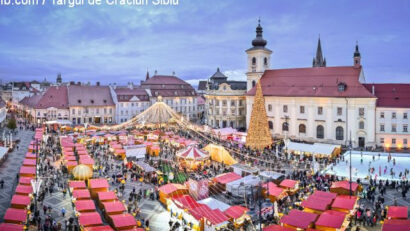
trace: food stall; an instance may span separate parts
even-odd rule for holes
[[[232,222],[235,228],[239,228],[240,227],[244,224],[245,220],[249,220],[252,218],[246,213],[250,210],[247,208],[242,206],[236,205],[235,206],[231,206],[227,209],[224,212],[224,213],[230,220],[230,222]]]
[[[27,220],[27,213],[25,209],[10,208],[8,209],[7,209],[3,219],[5,223],[21,224],[25,223]]]
[[[11,202],[11,208],[21,209],[25,209],[26,208],[30,205],[31,201],[31,198],[28,196],[20,195],[17,194],[13,195]]]
[[[121,201],[113,201],[111,202],[104,202],[102,203],[104,210],[106,214],[106,216],[117,215],[117,214],[121,214],[126,211],[126,209],[124,205]]]
[[[167,205],[167,199],[176,196],[181,195],[188,194],[188,190],[186,186],[180,184],[170,183],[159,187],[159,199],[162,204]]]
[[[227,172],[229,173],[224,173],[219,175],[215,177],[214,178],[212,182],[214,183],[209,186],[210,187],[209,191],[212,193],[220,193],[224,191],[226,191],[226,184],[237,180],[242,178],[241,176],[233,172]]]
[[[265,198],[269,198],[272,203],[278,200],[281,200],[287,196],[286,190],[284,188],[278,187],[275,183],[271,182],[270,182],[263,184],[262,194]]]
[[[296,193],[299,189],[299,181],[289,179],[285,179],[278,185],[281,187],[285,189],[289,195],[292,195]]]
[[[354,215],[355,212],[358,205],[357,203],[358,199],[359,198],[355,196],[339,195],[334,200],[331,206],[331,209],[337,211],[352,215]]]
[[[389,206],[387,212],[387,219],[404,219],[404,220],[408,219],[408,207],[404,206]]]
[[[336,193],[340,195],[350,195],[350,185],[349,181],[336,181],[338,182],[333,182],[330,188],[330,191]],[[353,182],[351,183],[352,195],[357,195],[357,194],[359,190],[359,186],[357,183]]]
[[[130,214],[126,213],[127,214],[123,214],[113,215],[109,216],[109,222],[114,229],[118,231],[127,230],[132,230],[137,228],[137,223],[134,217]]]
[[[74,202],[75,208],[75,210],[81,213],[86,212],[95,212],[96,210],[96,208],[93,200],[79,200]]]
[[[99,226],[103,224],[100,216],[98,212],[89,212],[87,213],[81,213],[78,218],[78,222],[81,228],[83,229],[86,227]]]
[[[103,206],[103,203],[106,202],[113,202],[118,200],[118,198],[114,191],[108,191],[106,192],[98,192],[97,195],[98,201],[98,205],[102,210]]]
[[[89,179],[88,182],[88,187],[90,191],[91,195],[93,199],[97,199],[97,193],[100,192],[105,192],[109,191],[109,186],[108,181],[104,178],[99,178],[97,179]]]
[[[294,229],[300,229],[305,230],[309,228],[313,228],[314,224],[318,217],[318,215],[313,213],[305,212],[300,210],[294,209],[292,209],[289,213],[288,215],[284,215],[280,220],[280,223],[285,227],[291,228]]]
[[[343,230],[347,228],[349,224],[349,222],[345,213],[340,212],[332,210],[328,210],[328,211],[323,212],[319,217],[315,224],[315,228],[318,230],[329,231],[334,231]]]
[[[73,189],[71,190],[76,189],[85,189],[87,188],[85,182],[83,181],[69,181],[69,188]]]
[[[76,189],[72,191],[72,197],[76,200],[90,200],[91,198],[91,197],[90,193],[88,189]]]

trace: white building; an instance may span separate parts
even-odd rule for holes
[[[149,98],[148,90],[133,86],[133,84],[129,84],[128,87],[112,87],[112,91],[114,102],[116,105],[116,123],[123,123],[137,115],[147,109],[151,104]]]
[[[410,84],[365,84],[366,88],[377,97],[376,114],[376,140],[377,146],[388,148],[408,148],[410,139],[409,127],[410,105]]]
[[[258,24],[257,31],[257,36],[252,42],[253,47],[247,50],[248,58],[248,64],[247,83],[249,90],[246,97],[247,115],[246,119],[248,128],[250,119],[254,97],[256,89],[254,85],[260,80],[265,101],[270,130],[274,138],[289,138],[311,142],[317,142],[347,144],[351,134],[352,142],[354,147],[366,147],[375,145],[375,122],[376,98],[363,86],[364,76],[360,62],[360,55],[357,45],[354,55],[353,66],[326,67],[326,61],[323,57],[319,40],[316,57],[313,63],[314,67],[285,69],[269,69],[271,51],[265,48],[267,43],[262,36],[262,27]]]

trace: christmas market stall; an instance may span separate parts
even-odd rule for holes
[[[167,199],[172,197],[175,196],[181,195],[188,194],[188,190],[186,186],[179,184],[170,183],[159,187],[159,199],[162,204],[167,205]]]
[[[272,203],[278,200],[281,200],[287,196],[286,190],[283,188],[277,186],[276,184],[272,182],[268,182],[263,185],[262,193],[265,198],[269,198],[269,199]]]
[[[220,193],[226,191],[226,184],[239,179],[242,178],[241,176],[233,172],[227,172],[229,173],[224,173],[217,176],[212,180],[212,183],[214,183],[209,186],[210,187],[209,191],[212,193]]]
[[[332,210],[328,210],[328,211],[323,212],[319,217],[315,224],[315,228],[319,230],[328,231],[333,231],[344,230],[348,227],[349,223],[348,219],[345,213],[340,212]]]
[[[111,215],[108,220],[111,225],[116,231],[129,230],[133,230],[137,228],[137,223],[134,217],[130,214],[126,213],[126,214]]]
[[[301,205],[304,209],[305,212],[320,214],[325,211],[329,209],[334,199],[337,195],[333,193],[324,192],[322,191],[314,191],[316,192],[309,196],[306,200],[302,201]]]
[[[3,219],[6,223],[22,224],[26,222],[27,220],[27,211],[23,209],[12,208],[8,208],[10,209],[7,209]]]
[[[108,191],[106,192],[99,192],[97,193],[98,205],[102,210],[103,206],[103,203],[108,202],[113,202],[118,200],[118,198],[114,191]]]
[[[114,231],[113,227],[112,229],[111,226],[107,225],[103,226],[105,225],[103,225],[99,226],[89,227],[84,228],[84,231]],[[144,231],[143,229],[142,231]]]
[[[350,195],[350,185],[349,181],[335,181],[337,182],[333,182],[330,188],[330,191],[336,193],[340,195]],[[360,191],[359,186],[357,183],[353,182],[351,184],[352,195],[358,195],[356,194]]]
[[[230,182],[226,184],[226,190],[235,196],[241,196],[245,195],[245,193],[248,195],[252,193],[253,189],[254,188],[255,188],[259,185],[260,181],[259,177],[253,175],[249,175],[234,181]]]
[[[318,215],[313,213],[306,212],[295,209],[292,209],[289,213],[288,215],[284,215],[280,220],[280,223],[285,227],[296,229],[300,229],[305,230],[309,228],[313,228],[314,224],[318,217]]]
[[[99,213],[97,212],[89,212],[87,213],[81,213],[78,218],[78,221],[81,228],[83,229],[86,227],[99,226],[103,224]]]
[[[387,212],[387,219],[402,219],[406,220],[408,217],[408,207],[404,206],[389,206]]]
[[[176,154],[177,160],[182,168],[186,168],[189,170],[195,170],[201,167],[201,166],[208,165],[209,163],[209,153],[205,151],[203,151],[198,148],[194,146],[190,146],[180,151]]]
[[[33,193],[33,189],[32,186],[24,185],[19,185],[21,184],[17,185],[15,192],[15,194],[19,195],[28,196],[28,195]]]
[[[15,194],[12,198],[11,203],[11,208],[22,209],[28,208],[26,207],[29,206],[31,202],[31,198],[28,196],[19,195]]]
[[[31,166],[31,167],[22,166],[20,169],[20,173],[19,171],[21,177],[35,177],[36,173],[36,168]]]
[[[386,220],[383,222],[382,231],[408,231],[410,226],[410,220],[404,220],[393,219],[389,220]]]
[[[288,179],[284,179],[279,185],[279,187],[281,187],[285,189],[289,195],[292,195],[296,193],[299,189],[299,182],[295,180]]]
[[[74,202],[75,208],[76,211],[81,213],[86,212],[95,212],[96,210],[96,208],[93,200],[79,200]]]
[[[111,202],[103,202],[102,204],[105,212],[107,216],[115,215],[120,214],[121,214],[126,211],[126,209],[124,205],[121,201],[115,201]]]
[[[109,187],[108,182],[105,178],[99,178],[97,179],[89,179],[88,182],[88,187],[90,191],[91,195],[93,199],[97,199],[97,193],[100,192],[105,192],[109,191]]]
[[[72,197],[76,200],[90,200],[91,198],[91,197],[90,193],[88,189],[76,189],[72,191]]]
[[[245,220],[249,220],[251,219],[250,216],[246,213],[250,210],[247,208],[242,206],[236,205],[235,206],[231,206],[223,212],[229,218],[231,223],[233,223],[234,227],[237,228],[241,227],[244,224]]]
[[[23,231],[25,230],[25,226],[21,224],[5,223],[1,223],[0,226],[0,231]]]
[[[331,206],[331,209],[337,211],[352,215],[354,215],[355,212],[358,205],[357,203],[358,199],[356,196],[338,195],[334,200]]]
[[[263,231],[295,231],[295,229],[283,227],[283,226],[273,224],[273,225],[268,226],[264,228],[263,227]]]
[[[85,189],[87,188],[85,182],[83,181],[69,181],[69,188],[73,190],[76,189]]]

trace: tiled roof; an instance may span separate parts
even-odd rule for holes
[[[188,83],[179,78],[175,76],[156,75],[155,75],[142,83],[141,85],[160,84],[168,84],[166,85],[172,84],[176,84],[181,85],[181,84],[190,86]]]
[[[346,66],[344,67],[324,67],[302,68],[283,69],[271,70],[266,70],[261,79],[262,88],[264,96],[300,97],[328,97],[371,98],[375,98],[359,81],[359,77],[361,72],[361,68],[356,68],[352,66]],[[247,94],[252,96],[255,95],[256,89],[254,86]],[[346,87],[344,91],[339,91],[337,87],[343,83]]]
[[[376,107],[385,107],[406,108],[410,108],[410,84],[364,84],[368,91],[372,93],[374,88],[374,94],[377,98]]]
[[[108,86],[84,86],[72,85],[68,87],[68,98],[69,106],[113,106],[115,105],[112,98],[110,90]]]
[[[24,97],[20,102],[20,104],[27,106],[32,107],[36,106],[38,102],[39,102],[42,97],[42,95],[34,95],[30,97]]]
[[[47,90],[38,102],[35,107],[35,108],[40,109],[44,109],[52,107],[60,109],[68,109],[68,98],[67,87],[65,86],[54,86],[47,89]]]
[[[139,88],[133,88],[133,89],[126,87],[119,87],[114,90],[117,95],[117,100],[120,102],[126,102],[130,101],[133,97],[136,97],[140,100],[138,101],[149,101],[149,96],[145,89]]]
[[[141,83],[141,87],[145,89],[150,89],[153,97],[159,96],[160,95],[164,97],[169,97],[192,96],[196,96],[195,89],[188,83],[182,80],[175,76],[168,76],[156,75],[145,81]]]

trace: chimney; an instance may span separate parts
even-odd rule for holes
[[[375,95],[375,87],[376,86],[372,85],[372,94]]]
[[[98,80],[96,83],[96,86],[100,86],[100,82]]]

